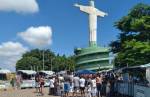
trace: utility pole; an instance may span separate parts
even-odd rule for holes
[[[51,72],[52,70],[52,57],[51,59]]]
[[[43,52],[43,71],[45,67],[44,66],[44,49]]]
[[[34,71],[36,71],[35,66],[34,64]]]
[[[38,73],[38,66],[36,66],[36,70]]]
[[[56,58],[51,58],[51,72],[53,70],[52,61]]]
[[[31,65],[31,69],[32,71],[32,67]]]

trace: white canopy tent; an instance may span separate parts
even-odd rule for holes
[[[52,71],[41,71],[38,73],[43,73],[47,75],[53,75],[55,73]]]
[[[35,77],[36,71],[30,70],[18,70],[17,73],[20,74],[21,74],[22,79],[21,88],[24,88],[35,87],[35,79],[34,81]]]
[[[59,71],[61,72],[56,73],[60,75],[61,73],[63,75],[67,73],[67,71]]]
[[[18,70],[18,72],[20,72],[24,73],[28,75],[32,75],[36,74],[36,71],[30,70]]]
[[[0,74],[4,74],[11,73],[11,71],[6,69],[1,69],[0,72]]]

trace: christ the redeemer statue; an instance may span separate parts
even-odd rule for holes
[[[96,8],[95,9],[94,1],[92,0],[90,0],[90,6],[82,6],[84,5],[75,4],[75,6],[80,8],[80,10],[88,14],[89,14],[89,23],[90,37],[90,46],[97,45],[97,17],[100,16],[98,17],[103,17],[108,14],[101,11]]]

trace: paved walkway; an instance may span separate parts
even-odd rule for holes
[[[15,90],[10,90],[4,91],[0,91],[0,97],[59,97],[57,96],[52,96],[48,95],[48,88],[45,88],[44,91],[44,95],[43,96],[39,96],[37,93],[33,93],[35,92],[35,89],[29,89]]]

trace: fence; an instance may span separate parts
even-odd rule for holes
[[[114,87],[116,88],[114,88],[116,92],[122,95],[130,97],[150,97],[150,87],[144,86],[139,85],[131,82],[116,82]]]

